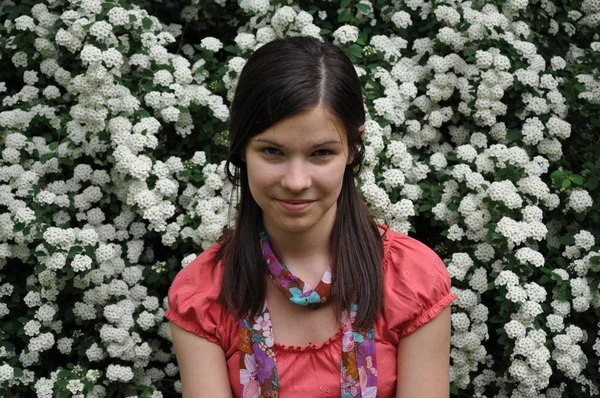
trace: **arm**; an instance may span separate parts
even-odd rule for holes
[[[451,326],[451,311],[449,305],[436,317],[407,336],[400,339],[398,346],[398,358],[396,398],[444,398],[449,397],[449,361]]]
[[[174,345],[182,383],[182,394],[184,398],[231,398],[232,396],[228,375],[226,359],[223,351],[220,346],[183,329],[170,321],[172,340]]]

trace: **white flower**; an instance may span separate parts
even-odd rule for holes
[[[0,382],[3,382],[11,380],[14,378],[14,369],[8,364],[6,363],[0,366]]]
[[[201,40],[200,46],[204,49],[209,50],[207,51],[218,52],[222,47],[223,49],[223,45],[221,41],[213,37],[206,37]]]
[[[506,298],[511,301],[515,303],[524,303],[527,299],[527,294],[525,290],[521,287],[517,285],[507,285],[507,289],[508,291],[506,295]]]
[[[173,76],[169,71],[165,70],[158,70],[154,75],[153,79],[153,83],[157,85],[168,86],[173,82]]]
[[[515,286],[519,284],[519,279],[517,275],[511,271],[507,270],[504,270],[500,272],[500,274],[495,278],[497,279],[493,282],[497,285],[500,286]]]
[[[477,153],[476,149],[472,146],[468,144],[464,145],[460,145],[456,150],[456,153],[458,158],[467,162],[471,162],[477,157]]]
[[[124,382],[128,382],[133,379],[134,375],[132,370],[129,366],[125,366],[110,364],[106,370],[106,377],[111,380],[115,381]]]
[[[590,232],[583,230],[580,231],[580,232],[574,235],[575,243],[576,246],[582,249],[586,250],[590,250],[595,244],[595,238]]]
[[[580,213],[584,211],[593,205],[593,201],[588,191],[581,189],[574,189],[571,193],[568,200],[568,207],[572,208],[576,212]]]
[[[553,70],[561,70],[565,68],[566,66],[566,62],[562,57],[558,56],[555,56],[551,58],[551,66]]]
[[[234,40],[240,49],[242,51],[253,50],[257,43],[256,39],[254,35],[249,33],[239,33]]]
[[[102,61],[102,51],[98,48],[89,44],[84,46],[84,47],[80,54],[81,61],[85,64],[98,63]]]
[[[453,241],[457,241],[461,240],[464,235],[464,231],[461,227],[456,224],[453,224],[448,230],[447,238]]]
[[[53,347],[55,343],[55,339],[53,333],[43,333],[36,337],[33,337],[29,342],[28,346],[29,350],[37,352],[41,352],[46,351]]]
[[[524,265],[531,264],[539,268],[543,266],[545,262],[545,260],[542,254],[532,249],[525,247],[526,248],[521,248],[516,251],[515,255],[519,262]]]
[[[545,302],[547,294],[546,290],[541,286],[534,282],[530,282],[525,285],[525,289],[527,292],[528,299],[535,302],[541,303]]]
[[[356,42],[358,38],[359,34],[359,30],[357,27],[349,25],[343,25],[333,32],[334,42],[336,44],[344,44]]]
[[[470,325],[470,321],[468,317],[465,313],[459,312],[461,313],[455,313],[451,315],[452,324],[453,328],[458,331],[468,331]]]
[[[456,303],[459,307],[465,309],[469,309],[476,306],[478,304],[478,300],[476,295],[473,291],[469,290],[464,290],[457,294],[457,298]]]
[[[95,36],[98,41],[104,41],[109,38],[112,33],[112,26],[108,22],[104,21],[97,21],[91,26],[89,31],[90,35]]]
[[[263,15],[267,13],[271,9],[271,5],[269,0],[240,0],[239,5],[245,12],[252,11],[258,15]],[[325,19],[324,17],[320,19]]]
[[[409,13],[408,13],[404,11],[398,11],[393,14],[391,19],[395,26],[401,29],[405,29],[412,25],[412,21]]]
[[[79,272],[91,269],[92,264],[92,260],[89,256],[85,255],[76,254],[71,263],[71,267],[72,267],[74,271]]]
[[[526,332],[526,328],[523,324],[516,320],[511,320],[511,321],[504,325],[504,329],[506,332],[509,338],[514,339],[520,338],[525,336]]]
[[[39,322],[35,320],[29,320],[24,326],[24,331],[27,336],[35,336],[39,334],[42,324]]]

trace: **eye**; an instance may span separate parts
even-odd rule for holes
[[[330,156],[333,153],[329,150],[318,150],[313,153],[316,157],[323,158]]]
[[[279,154],[279,150],[276,148],[271,147],[268,147],[263,149],[262,148],[262,152],[267,155],[270,156],[276,156]]]

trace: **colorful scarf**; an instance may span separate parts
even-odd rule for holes
[[[271,398],[279,396],[279,377],[277,369],[273,333],[268,307],[266,299],[262,309],[253,319],[243,319],[239,323],[240,377],[242,398]],[[374,327],[364,332],[352,330],[358,305],[352,304],[350,311],[343,311],[341,320],[343,335],[343,346],[340,377],[342,398],[375,398],[377,390],[377,375],[375,353]],[[328,267],[322,279],[317,286],[313,289],[289,271],[286,265],[279,261],[270,247],[268,237],[264,231],[260,235],[262,249],[271,279],[291,302],[316,310],[327,303],[331,285],[331,268]]]

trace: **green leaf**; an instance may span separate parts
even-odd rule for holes
[[[593,125],[597,127],[600,127],[600,120],[596,118],[591,118],[591,120],[590,120]]]
[[[154,272],[147,278],[147,283],[152,284],[159,280],[160,276],[158,273]]]
[[[582,185],[583,183],[583,177],[579,175],[573,174],[574,175],[570,175],[569,178],[574,184],[578,185]]]
[[[64,164],[69,166],[73,166],[74,164],[74,160],[71,158],[62,158],[61,161]]]
[[[571,180],[567,179],[565,179],[562,183],[562,187],[565,188],[565,189],[570,187],[571,185]]]
[[[498,315],[496,315],[492,317],[489,319],[490,324],[491,323],[499,324],[503,324],[507,321],[504,318]]]
[[[145,92],[149,92],[153,90],[154,86],[152,81],[148,81],[143,84],[143,89]]]
[[[352,44],[349,48],[350,53],[357,58],[361,58],[362,56],[362,49],[359,45],[355,44]]]
[[[599,179],[596,177],[590,177],[586,182],[585,187],[590,190],[594,190],[598,187],[599,183]]]
[[[564,171],[562,170],[556,170],[550,174],[551,179],[559,186],[566,177],[566,175]]]
[[[182,170],[177,174],[181,177],[186,177],[191,175],[191,170],[187,169],[183,170]]]
[[[508,130],[506,136],[507,140],[511,141],[515,141],[521,138],[521,134],[516,130]]]
[[[14,345],[11,343],[7,341],[4,341],[2,344],[6,350],[6,351],[10,352],[14,352]]]
[[[231,45],[227,45],[229,46],[225,46],[224,49],[225,51],[231,53],[236,54],[238,53],[238,49],[237,46]]]
[[[568,236],[563,236],[559,238],[559,242],[563,245],[571,245],[575,243],[575,240],[573,236],[570,236],[566,235]]]
[[[346,8],[338,15],[338,23],[343,23],[352,21],[353,17],[352,12],[351,14],[350,9]]]
[[[599,290],[600,280],[596,279],[590,285],[590,290],[593,292],[598,292]]]
[[[15,367],[13,369],[15,379],[17,377],[22,377],[23,375],[23,370],[21,368]]]
[[[455,384],[453,383],[451,383],[450,386],[450,393],[453,395],[458,395],[458,390]]]
[[[372,11],[372,7],[369,5],[361,3],[357,3],[355,6],[357,9],[366,14],[371,12]]]
[[[54,151],[58,148],[59,144],[58,142],[53,142],[49,145],[49,149],[52,151]]]
[[[343,8],[341,9],[348,7],[349,3],[350,5],[351,0],[342,0],[340,4],[340,8]]]
[[[580,83],[576,83],[574,86],[575,90],[579,93],[586,91],[585,86],[584,86]]]
[[[137,113],[138,113],[141,118],[146,118],[151,116],[150,114],[147,110],[143,109],[139,109]]]
[[[56,156],[56,154],[52,152],[48,153],[47,153],[41,156],[40,159],[41,162],[44,163],[48,160]]]

